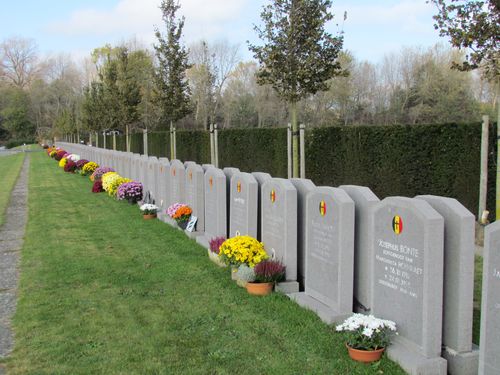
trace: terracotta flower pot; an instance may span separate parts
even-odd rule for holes
[[[143,218],[144,220],[148,220],[153,219],[157,217],[157,216],[156,212],[155,214],[143,214]]]
[[[250,294],[260,296],[269,295],[272,291],[274,284],[270,282],[268,283],[255,283],[248,282],[246,285],[247,292]]]
[[[381,357],[385,349],[386,348],[383,348],[375,350],[362,350],[356,349],[349,347],[346,342],[346,347],[347,347],[350,358],[356,361],[362,362],[365,363],[369,363],[380,360]]]

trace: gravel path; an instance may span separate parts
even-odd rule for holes
[[[6,211],[6,219],[4,224],[0,229],[0,358],[4,358],[12,351],[14,340],[13,333],[10,326],[10,320],[14,313],[16,306],[16,297],[18,278],[18,267],[20,252],[22,247],[27,219],[28,175],[30,157],[26,155],[20,174],[11,195],[11,199]],[[0,375],[4,375],[6,370],[0,363]]]

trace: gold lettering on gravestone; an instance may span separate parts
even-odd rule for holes
[[[395,244],[378,238],[377,243],[379,249],[375,257],[376,261],[383,263],[383,278],[378,280],[379,284],[398,291],[403,294],[408,295],[413,298],[419,297],[415,288],[418,281],[416,278],[420,278],[423,274],[423,269],[415,265],[421,253],[419,249],[401,244]]]
[[[334,244],[333,225],[325,223],[324,221],[312,220],[312,247],[311,256],[329,264],[334,264],[330,248]]]

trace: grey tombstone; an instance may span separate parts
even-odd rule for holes
[[[131,178],[136,181],[141,182],[140,179],[140,155],[138,154],[133,154],[132,157],[132,169]]]
[[[230,223],[229,238],[240,235],[246,235],[257,238],[257,221],[258,199],[258,184],[254,177],[248,173],[240,172],[234,174],[231,179],[231,183],[230,198],[231,202],[230,207],[230,214],[229,219]]]
[[[261,187],[261,239],[268,255],[282,262],[286,267],[286,280],[277,284],[275,289],[287,294],[299,292],[299,284],[297,281],[297,192],[293,184],[288,180],[280,178],[269,178]]]
[[[354,244],[354,203],[344,190],[331,187],[316,187],[308,194],[306,202],[306,250],[305,291],[288,295],[302,306],[315,311],[320,318],[328,324],[341,321],[352,313],[353,280]]]
[[[297,264],[297,273],[298,271],[297,279],[299,283],[300,291],[304,291],[305,271],[305,264],[306,260],[305,253],[306,244],[305,246],[306,219],[306,198],[308,193],[316,187],[312,181],[308,179],[293,178],[289,181],[293,184],[297,191]]]
[[[175,203],[185,203],[185,170],[184,165],[180,160],[175,159],[171,161],[169,171],[169,178],[168,193],[169,201],[167,207]],[[166,216],[164,221],[174,226],[177,226],[176,221],[170,218],[171,217]]]
[[[144,189],[144,194],[146,194],[146,192],[150,190],[150,187],[147,180],[148,161],[148,156],[146,155],[141,155],[139,164],[140,166],[140,172],[139,170],[140,176],[140,181],[142,182]]]
[[[444,272],[443,295],[443,327],[442,342],[443,346],[442,355],[448,362],[448,373],[452,375],[470,375],[477,374],[479,350],[472,343],[473,299],[474,277],[475,225],[475,216],[455,199],[429,195],[422,195],[415,198],[425,200],[444,218]]]
[[[170,166],[170,200],[169,205],[176,203],[185,203],[185,168],[183,163],[176,159],[171,161]]]
[[[261,210],[261,189],[263,184],[267,181],[271,179],[273,177],[269,174],[264,172],[252,172],[251,174],[253,175],[256,180],[258,184],[258,208],[257,217],[258,223],[257,234],[257,238],[260,242],[261,238],[261,217],[262,219]]]
[[[203,234],[205,230],[205,203],[204,192],[205,194],[204,185],[204,173],[202,167],[197,164],[189,164],[186,169],[185,178],[185,203],[192,208],[192,215],[197,217],[197,220],[195,230],[191,232],[186,231],[187,235],[192,238]]]
[[[226,176],[226,195],[227,201],[226,205],[227,213],[227,232],[229,236],[230,214],[230,201],[231,179],[234,174],[240,172],[239,168],[226,167],[224,169],[223,167],[223,172]]]
[[[158,158],[154,156],[149,156],[147,167],[147,180],[150,192],[157,205],[158,201],[158,195],[159,195],[156,189],[157,189],[157,179],[159,163]]]
[[[124,154],[125,164],[125,169],[126,177],[132,179],[132,159],[133,153],[129,152],[125,152]]]
[[[372,217],[371,212],[376,205],[380,201],[376,195],[367,187],[351,185],[344,185],[339,187],[348,193],[355,203],[355,236],[354,259],[354,287],[353,310],[359,313],[370,313],[371,293],[371,254],[373,239],[371,238],[372,234],[370,229],[372,225]]]
[[[443,273],[443,241],[444,219],[424,200],[401,197],[388,197],[381,201],[372,211],[373,221],[372,288],[372,311],[375,316],[393,321],[397,324],[399,336],[395,336],[392,344],[388,349],[388,356],[411,374],[447,374],[447,361],[441,358]]]
[[[188,169],[186,168],[190,165],[196,165],[197,163],[193,161],[185,161],[184,164],[185,169]]]
[[[169,220],[166,214],[166,210],[168,207],[170,200],[169,194],[170,178],[170,164],[168,158],[159,158],[158,164],[157,189],[159,195],[156,204],[159,208],[158,216],[160,220],[165,221]]]
[[[481,309],[480,343],[479,366],[479,375],[496,375],[500,373],[500,304],[500,220],[487,226],[485,230],[484,245],[482,296]]]
[[[197,242],[208,249],[210,240],[216,237],[222,237],[227,238],[227,212],[226,207],[227,203],[226,176],[222,170],[217,168],[208,168],[204,175],[205,203],[205,232],[203,236],[197,237]]]
[[[215,168],[215,166],[211,164],[203,164],[201,165],[203,169],[205,172],[210,168]]]

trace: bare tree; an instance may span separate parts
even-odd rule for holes
[[[14,85],[19,88],[24,89],[30,86],[39,71],[40,66],[38,62],[37,46],[35,41],[31,39],[26,39],[18,37],[13,37],[4,41],[0,45],[0,60],[1,74],[0,79]]]

